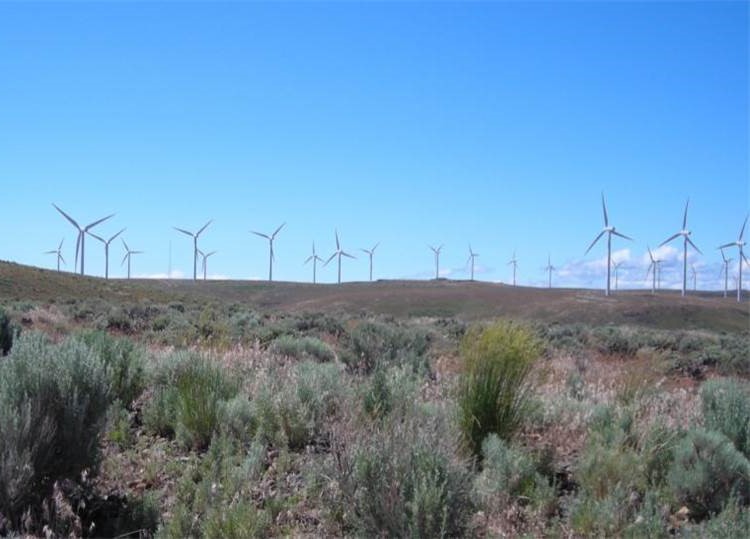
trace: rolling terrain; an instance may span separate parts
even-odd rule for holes
[[[96,298],[113,302],[152,301],[162,303],[170,301],[240,303],[259,310],[282,312],[368,312],[398,316],[460,317],[468,320],[495,317],[507,317],[554,323],[622,324],[665,329],[703,329],[735,332],[750,328],[750,304],[746,301],[741,304],[712,292],[701,292],[681,298],[678,291],[663,291],[654,296],[648,290],[628,290],[606,298],[600,290],[582,289],[512,287],[504,284],[463,281],[386,281],[345,283],[341,285],[252,281],[130,280],[84,277],[0,261],[0,301],[39,301],[53,303],[85,298]]]

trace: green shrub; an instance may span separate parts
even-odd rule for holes
[[[719,432],[696,429],[688,432],[686,436],[675,448],[674,460],[668,476],[668,482],[676,499],[690,510],[691,518],[701,519],[720,512],[731,497],[736,497],[744,503],[750,500],[750,463],[734,446],[729,438]]]
[[[734,379],[714,379],[704,383],[701,388],[701,396],[704,425],[706,429],[720,432],[729,438],[738,450],[742,452],[746,457],[750,457],[750,384]]]
[[[461,351],[464,368],[460,383],[458,399],[460,426],[466,441],[474,454],[480,455],[482,440],[492,432],[509,441],[522,423],[529,407],[531,387],[529,377],[533,364],[541,352],[540,343],[527,328],[508,322],[500,322],[486,328],[474,328],[467,333],[462,342]]]
[[[342,355],[342,359],[353,370],[365,373],[370,373],[380,366],[399,365],[409,366],[414,372],[423,373],[429,370],[427,355],[430,343],[429,334],[423,330],[416,328],[409,328],[386,324],[381,322],[366,321],[361,323],[350,333],[348,351]]]
[[[372,417],[377,418],[387,416],[390,412],[393,405],[392,400],[392,395],[388,384],[385,369],[379,369],[372,375],[363,397],[363,407],[366,413]]]
[[[40,333],[23,334],[14,345],[9,356],[0,363],[0,477],[0,512],[13,523],[17,524],[23,510],[39,501],[49,493],[54,482],[63,478],[76,478],[82,470],[96,466],[99,454],[99,437],[104,428],[110,399],[108,378],[104,367],[95,353],[77,340],[68,340],[59,345],[50,344]]]
[[[154,390],[150,397],[143,406],[143,422],[146,429],[151,433],[171,438],[175,435],[177,420],[177,408],[178,394],[176,388],[164,386],[158,386]]]
[[[333,361],[335,358],[335,353],[331,347],[319,339],[314,337],[296,337],[289,335],[282,335],[274,340],[270,345],[269,350],[274,353],[279,355],[286,356],[296,359],[306,359],[310,358],[325,362]]]
[[[683,536],[698,539],[709,537],[713,539],[734,539],[744,537],[750,537],[750,508],[743,504],[737,499],[733,498],[728,501],[723,511],[717,515],[696,525],[689,525],[683,531]]]
[[[388,423],[381,429],[361,432],[358,440],[340,447],[336,452],[334,476],[344,499],[333,500],[334,510],[346,507],[344,519],[362,536],[416,537],[457,537],[465,533],[473,507],[470,497],[471,473],[464,463],[457,461],[452,450],[446,447],[446,433],[434,423],[420,424],[413,419]]]
[[[132,340],[124,338],[116,338],[100,331],[83,333],[81,340],[93,350],[104,364],[110,379],[110,383],[113,399],[119,399],[127,408],[141,394],[145,387],[145,370],[144,351],[137,346]]]

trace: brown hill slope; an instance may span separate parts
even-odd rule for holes
[[[342,285],[246,281],[220,281],[194,282],[186,280],[112,280],[61,273],[0,261],[0,301],[30,301],[53,302],[94,297],[113,302],[133,301],[238,302],[261,310],[348,312],[365,311],[403,316],[455,316],[472,319],[502,316],[549,322],[636,325],[667,329],[705,329],[736,332],[750,329],[750,304],[746,301],[741,304],[713,293],[700,293],[683,298],[676,291],[662,292],[653,297],[648,291],[624,291],[608,298],[599,290],[526,288],[489,283],[458,281],[379,281],[371,283],[346,283]]]

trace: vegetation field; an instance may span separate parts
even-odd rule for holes
[[[0,263],[0,535],[119,537],[515,537],[519,536],[750,537],[750,341],[748,306],[708,294],[692,297],[631,291],[608,298],[586,290],[537,290],[468,282],[383,282],[317,286],[289,283],[153,281],[106,281]]]

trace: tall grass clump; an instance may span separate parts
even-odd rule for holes
[[[510,322],[499,322],[487,327],[477,327],[468,331],[461,343],[461,353],[464,370],[461,378],[458,397],[459,423],[466,441],[474,454],[480,457],[482,442],[488,434],[493,433],[509,441],[521,425],[529,408],[531,391],[530,374],[534,363],[542,351],[541,345],[531,331],[524,327]]]
[[[704,425],[707,429],[720,432],[729,438],[738,450],[742,452],[746,457],[750,458],[750,383],[734,379],[713,379],[704,383],[701,388],[701,397]]]
[[[110,398],[109,382],[106,369],[95,353],[81,342],[71,339],[59,345],[52,344],[40,333],[28,333],[21,336],[14,345],[9,355],[0,364],[0,513],[13,524],[17,525],[23,511],[37,504],[50,493],[56,480],[67,478],[76,478],[84,469],[96,466],[99,454],[98,441],[105,425]]]

